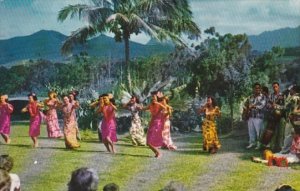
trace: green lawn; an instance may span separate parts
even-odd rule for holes
[[[81,133],[85,141],[80,142],[81,146],[78,150],[65,150],[63,139],[55,140],[46,138],[46,129],[43,125],[40,138],[40,148],[31,148],[32,142],[28,135],[28,123],[14,123],[12,127],[11,145],[0,144],[0,154],[8,153],[14,158],[15,164],[12,171],[20,176],[23,190],[42,190],[49,191],[66,190],[69,179],[72,171],[83,166],[92,167],[99,172],[99,176],[100,180],[98,190],[101,190],[105,184],[113,182],[118,184],[122,190],[133,190],[127,184],[136,182],[137,176],[144,173],[146,177],[142,177],[143,184],[147,184],[147,189],[142,190],[158,191],[171,181],[176,181],[184,184],[187,190],[195,190],[195,185],[203,178],[205,174],[210,173],[209,164],[217,164],[222,163],[222,156],[230,151],[225,151],[213,156],[201,151],[201,140],[199,134],[187,135],[179,135],[173,141],[181,145],[178,151],[163,151],[164,155],[159,159],[155,159],[151,150],[147,147],[133,147],[128,136],[120,136],[116,145],[117,153],[113,155],[106,152],[103,144],[99,143],[96,132],[90,131],[85,131]],[[222,175],[215,174],[213,180],[218,180],[210,188],[210,190],[250,190],[255,187],[258,182],[263,180],[265,175],[272,172],[270,167],[264,165],[251,162],[250,157],[254,155],[258,156],[260,152],[254,151],[248,152],[245,150],[233,156],[238,156],[234,161],[233,169]],[[299,165],[293,165],[287,176],[277,182],[290,184],[295,188],[300,189],[300,169]],[[156,163],[160,164],[162,168],[154,169],[150,168]],[[225,142],[230,139],[230,135],[222,138],[220,142]],[[33,164],[35,157],[40,157],[37,164]],[[239,141],[233,140],[239,148]]]
[[[1,148],[0,153],[3,154],[8,154],[13,157],[14,161],[14,166],[13,171],[17,173],[20,173],[27,166],[24,166],[24,161],[27,161],[31,154],[35,151],[32,147],[33,142],[32,141],[28,134],[29,130],[29,123],[23,122],[25,123],[14,123],[12,124],[11,133],[12,134],[11,139],[11,144],[6,146],[1,146],[0,144]],[[44,125],[43,125],[41,129],[41,136],[45,136],[46,134],[46,129]],[[2,143],[4,142],[2,139]]]

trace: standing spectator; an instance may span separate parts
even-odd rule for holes
[[[255,150],[260,148],[260,144],[259,140],[263,130],[263,126],[264,110],[266,104],[266,100],[264,95],[261,92],[261,86],[259,83],[255,83],[253,87],[253,93],[249,98],[247,107],[249,112],[248,126],[249,140],[249,145],[245,148],[249,149],[256,146]]]

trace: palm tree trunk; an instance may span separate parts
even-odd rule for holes
[[[130,57],[130,52],[129,43],[129,39],[130,35],[126,32],[124,32],[124,36],[125,50],[125,64],[127,68],[129,63]]]

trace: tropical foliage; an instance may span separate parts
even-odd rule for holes
[[[49,88],[57,90],[63,94],[63,90],[76,89],[80,91],[79,97],[85,101],[96,99],[99,94],[111,92],[115,95],[116,100],[120,100],[122,96],[121,91],[125,90],[131,94],[139,92],[145,96],[158,81],[163,82],[170,78],[174,79],[170,85],[162,89],[171,99],[171,104],[174,108],[173,122],[184,131],[199,124],[199,118],[195,112],[206,95],[212,95],[216,97],[219,105],[222,106],[223,116],[219,124],[225,124],[224,128],[230,123],[232,128],[234,121],[239,118],[239,102],[251,93],[252,84],[257,81],[264,85],[268,85],[275,81],[288,84],[297,82],[298,77],[297,73],[299,60],[296,53],[298,48],[288,50],[288,57],[282,48],[275,47],[270,51],[258,54],[251,51],[246,35],[233,35],[229,34],[221,35],[214,31],[214,27],[204,31],[210,34],[202,43],[194,44],[189,47],[176,47],[175,51],[168,55],[157,55],[145,58],[137,58],[131,61],[126,73],[119,62],[92,57],[84,53],[74,56],[65,63],[53,63],[43,59],[25,61],[10,68],[0,67],[1,74],[0,79],[5,82],[0,87],[0,93],[24,95],[31,91],[37,92],[39,97],[45,97]],[[82,125],[88,127],[91,120],[93,111],[88,108],[83,107],[84,120],[87,125]],[[186,116],[190,117],[191,124],[184,124]],[[85,102],[82,106],[89,104]]]

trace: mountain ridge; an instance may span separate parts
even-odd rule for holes
[[[56,62],[63,62],[69,59],[61,54],[60,50],[64,41],[66,40],[68,36],[53,30],[40,30],[30,35],[14,37],[6,40],[0,40],[0,50],[1,54],[0,61],[0,65],[18,62],[22,60],[37,59],[45,59]],[[269,50],[274,46],[280,46],[285,48],[290,47],[300,47],[300,26],[294,28],[288,27],[269,31],[265,31],[257,35],[248,35],[249,41],[252,46],[252,50],[262,52]],[[106,57],[110,57],[114,59],[124,59],[124,44],[115,42],[115,39],[102,34],[100,35],[88,40],[84,45],[76,45],[72,51],[73,55],[82,52],[87,52],[89,56]],[[156,54],[169,53],[173,51],[175,46],[170,41],[160,42],[154,39],[150,39],[146,44],[142,44],[130,41],[130,54],[131,58],[147,56]]]
[[[67,38],[67,36],[53,30],[42,30],[26,36],[14,37],[10,39],[0,40],[0,51],[2,56],[0,58],[0,65],[17,62],[21,60],[32,59],[45,59],[57,62],[58,61],[65,61],[68,57],[62,55],[60,51],[63,43]],[[88,40],[84,45],[75,45],[72,54],[78,54],[81,52],[86,52],[92,56],[104,57],[111,56],[116,59],[124,59],[124,44],[116,42],[114,39],[102,34],[98,36]],[[138,43],[130,41],[130,48],[131,58],[138,57],[147,56],[159,53],[168,53],[174,50],[174,46],[168,43],[164,43],[146,44],[145,45]]]
[[[252,46],[252,50],[256,50],[262,52],[273,49],[271,48],[275,46],[280,46],[284,48],[291,47],[295,47],[300,46],[300,24],[299,26],[295,28],[287,27],[274,30],[270,31],[265,31],[261,33],[258,35],[248,35],[249,41]]]

